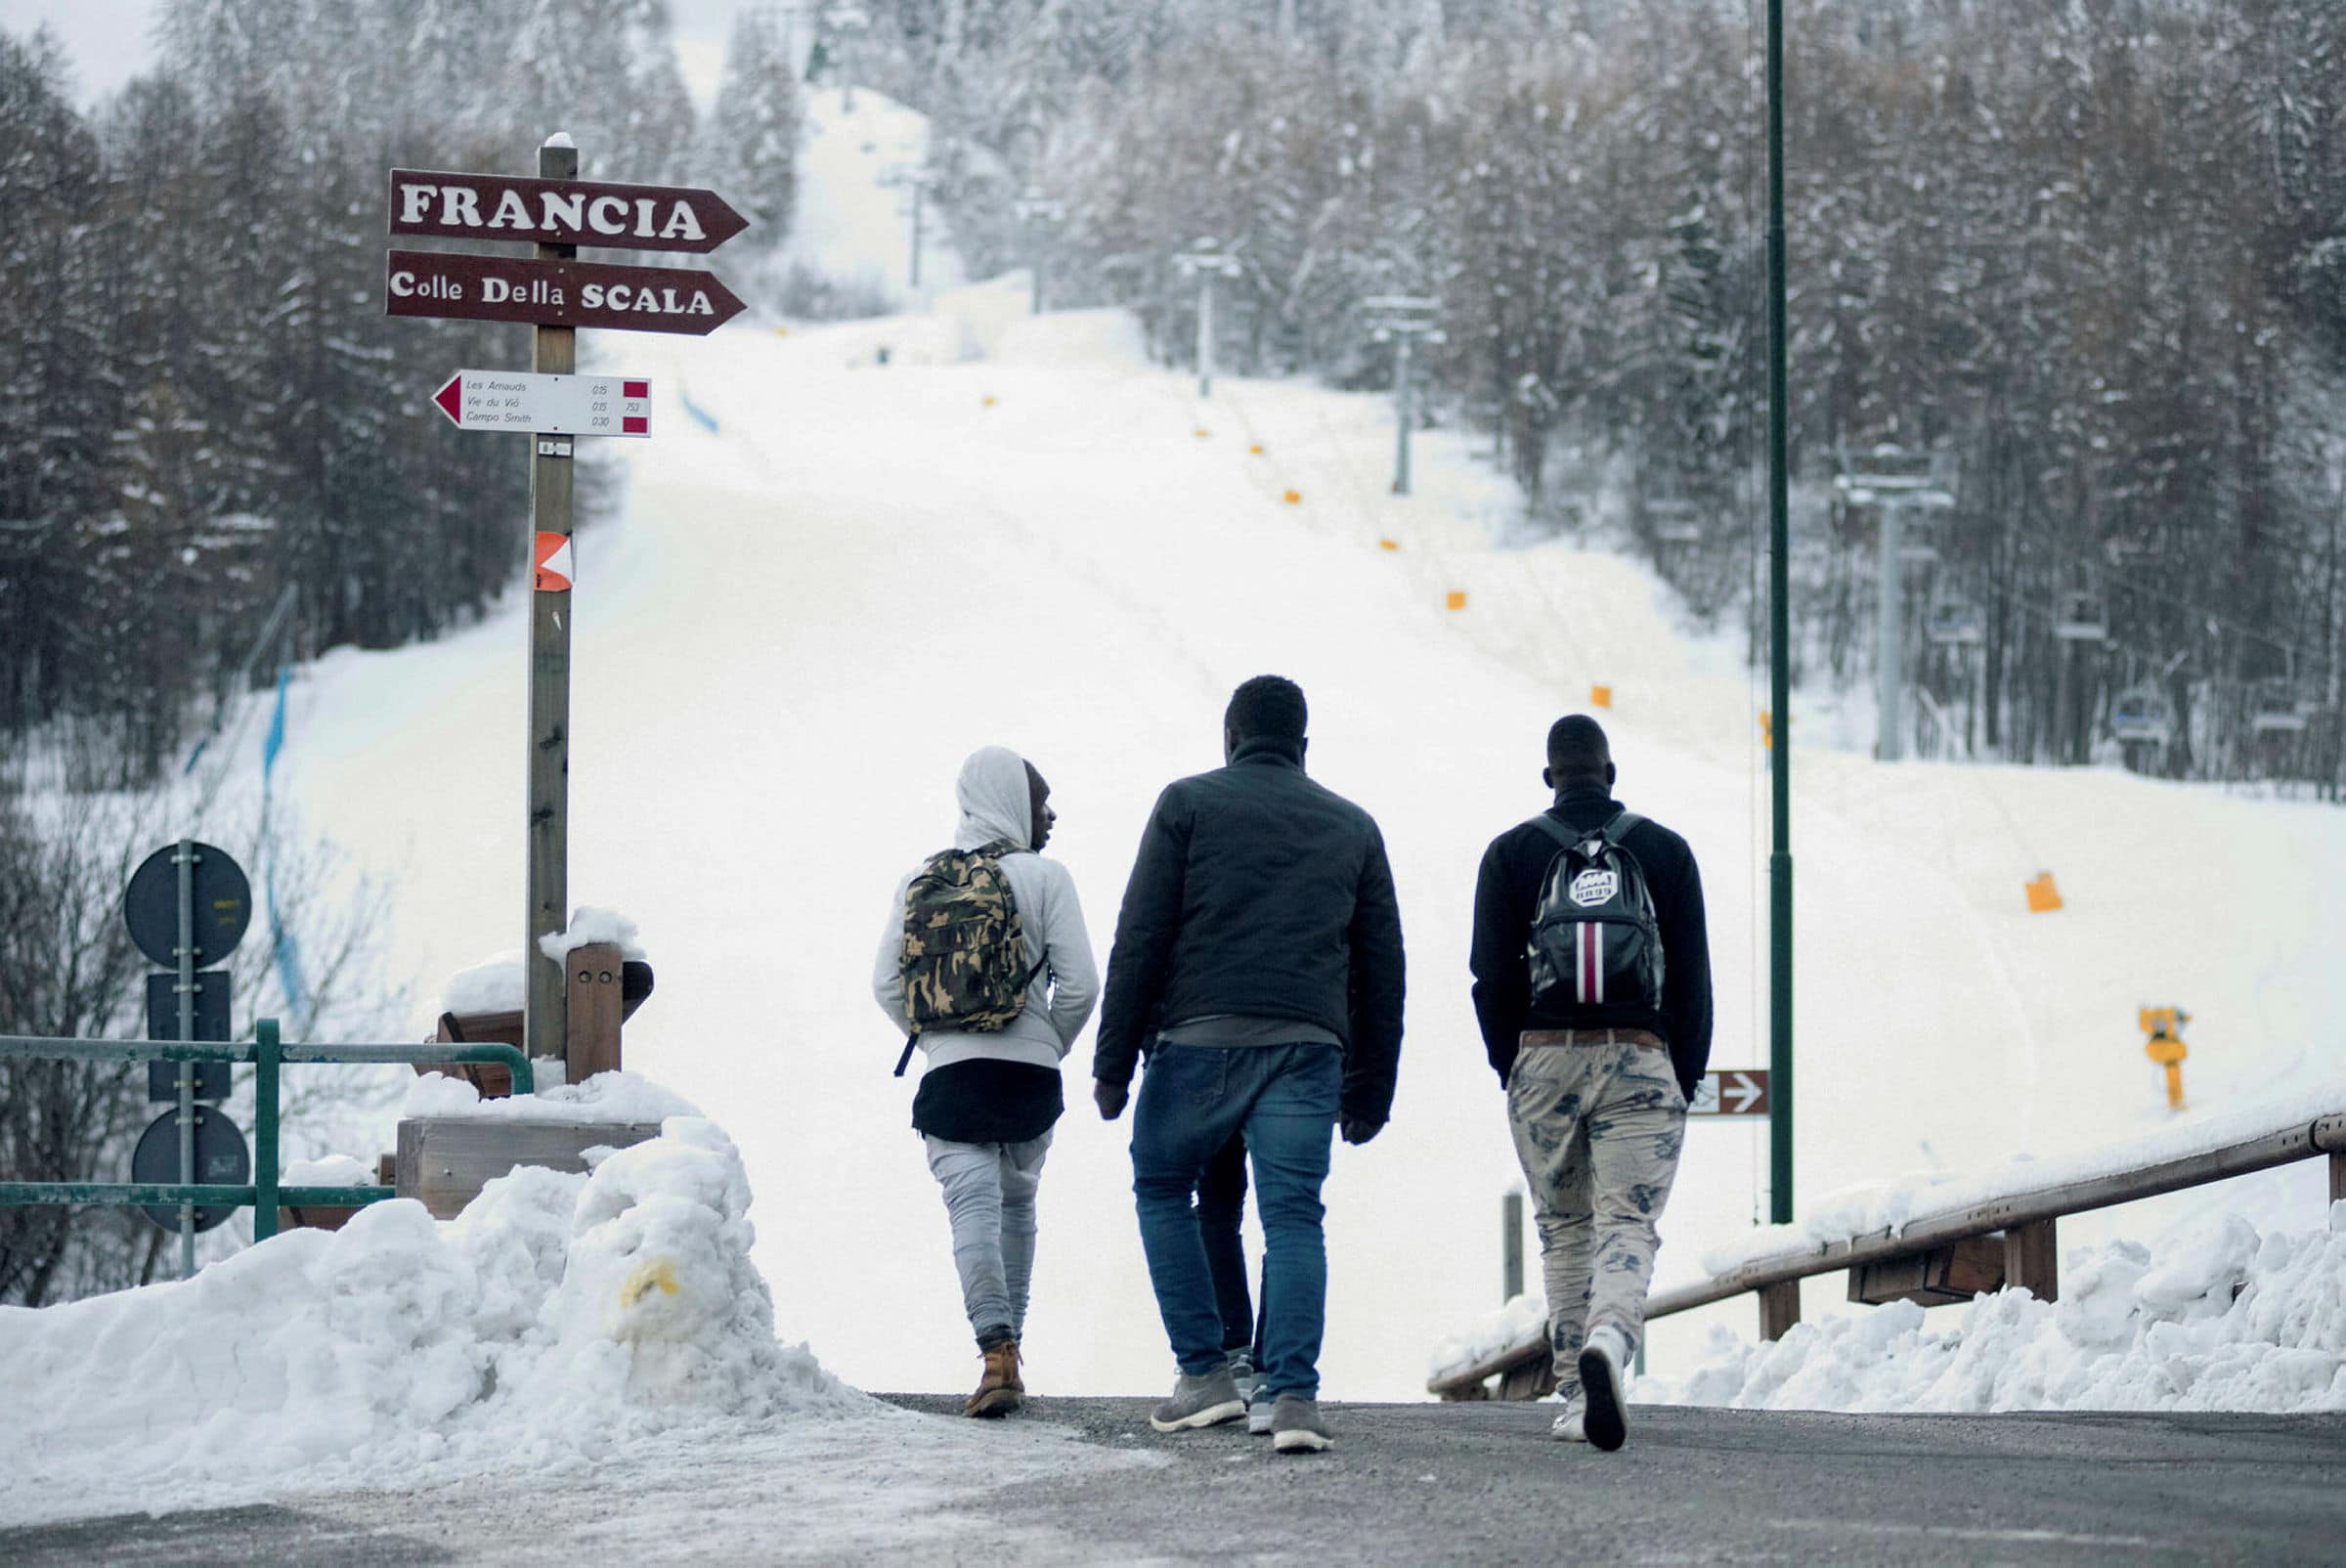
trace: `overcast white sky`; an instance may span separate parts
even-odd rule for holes
[[[44,23],[60,38],[73,68],[76,98],[87,105],[119,87],[151,62],[150,28],[156,7],[154,0],[0,0],[0,29],[22,37]],[[753,0],[669,0],[673,33],[684,77],[704,109],[714,95],[733,17]]]

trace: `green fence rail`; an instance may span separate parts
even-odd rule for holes
[[[37,1060],[219,1062],[255,1067],[253,1182],[249,1185],[63,1182],[0,1182],[0,1205],[195,1205],[253,1207],[255,1241],[275,1236],[280,1206],[360,1206],[396,1196],[387,1186],[285,1187],[279,1182],[280,1067],[285,1064],[405,1064],[449,1063],[499,1065],[510,1067],[515,1095],[534,1093],[534,1075],[524,1052],[510,1045],[454,1043],[328,1045],[280,1043],[278,1020],[262,1019],[250,1043],[205,1043],[104,1040],[0,1035],[0,1057]]]

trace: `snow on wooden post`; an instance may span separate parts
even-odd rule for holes
[[[570,573],[551,569],[552,559],[567,566],[573,526],[574,438],[543,434],[535,437],[531,467],[531,511],[538,568],[531,592],[526,820],[528,897],[524,950],[527,964],[524,1015],[524,1053],[533,1058],[567,1055],[567,999],[563,964],[543,952],[540,937],[564,931],[568,918],[567,843],[572,593]],[[533,328],[532,370],[568,376],[576,371],[576,328],[541,324]],[[580,158],[568,136],[557,132],[539,151],[539,177],[567,182],[578,177]],[[540,260],[572,260],[578,254],[576,245],[539,243],[534,250]]]

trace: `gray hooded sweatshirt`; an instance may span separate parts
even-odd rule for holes
[[[966,759],[956,785],[961,815],[953,846],[970,850],[1005,839],[1020,848],[999,860],[1020,914],[1027,968],[1036,970],[1023,1012],[998,1032],[929,1030],[918,1037],[930,1068],[985,1057],[1056,1069],[1089,1019],[1099,996],[1099,978],[1072,880],[1064,866],[1030,849],[1032,803],[1024,760],[1005,747],[984,747]],[[875,961],[874,995],[900,1034],[909,1031],[899,969],[903,938],[904,898],[917,867],[898,882]]]

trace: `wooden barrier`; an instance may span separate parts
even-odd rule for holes
[[[398,1126],[395,1186],[398,1197],[418,1198],[436,1218],[453,1218],[492,1180],[526,1164],[576,1172],[587,1169],[584,1152],[594,1147],[624,1148],[658,1137],[659,1123],[591,1123],[543,1122],[474,1116],[401,1120]]]
[[[2131,1170],[2020,1192],[1911,1221],[1901,1230],[1887,1230],[1760,1257],[1703,1282],[1654,1293],[1647,1302],[1648,1322],[1751,1292],[1759,1296],[1760,1339],[1777,1339],[1799,1322],[1799,1281],[1819,1275],[1852,1270],[1851,1299],[1872,1299],[1856,1293],[1867,1271],[1885,1265],[1893,1272],[1875,1278],[1929,1278],[1933,1254],[1948,1253],[1946,1283],[1953,1284],[1953,1259],[1964,1245],[1993,1237],[1989,1251],[2001,1251],[2001,1285],[2019,1285],[2045,1300],[2058,1299],[2058,1219],[2324,1155],[2327,1156],[2331,1201],[2346,1200],[2346,1111],[2338,1111],[2307,1124]],[[1497,1376],[1499,1398],[1539,1396],[1506,1392],[1537,1381],[1521,1375],[1527,1365],[1545,1366],[1549,1353],[1542,1333],[1428,1382],[1428,1391],[1445,1400],[1491,1398],[1486,1383]],[[1975,1246],[1965,1267],[1976,1274],[1982,1253]]]

